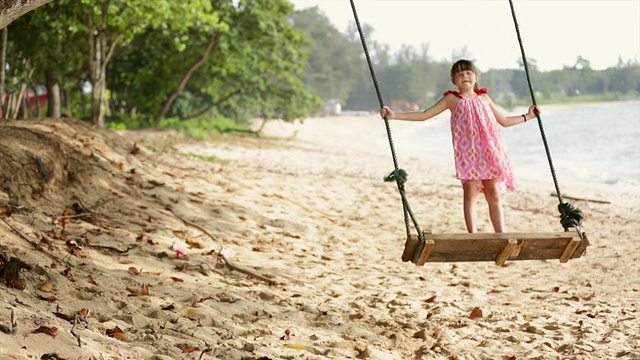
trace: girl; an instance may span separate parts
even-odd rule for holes
[[[451,68],[451,80],[459,91],[447,91],[435,105],[423,111],[396,113],[386,106],[379,111],[383,118],[413,121],[425,121],[448,109],[451,113],[451,128],[457,178],[462,182],[463,192],[463,205],[466,228],[471,233],[476,232],[476,219],[477,215],[475,205],[479,193],[483,192],[488,205],[491,222],[496,233],[504,232],[504,220],[500,194],[514,189],[513,176],[505,142],[500,126],[507,127],[522,123],[534,118],[539,110],[537,106],[530,106],[527,114],[506,117],[499,112],[489,96],[486,88],[479,89],[477,82],[478,76],[474,64],[468,60],[459,60]]]

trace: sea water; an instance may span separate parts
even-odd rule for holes
[[[551,171],[553,166],[558,183],[585,183],[636,189],[640,189],[640,101],[636,100],[591,104],[541,107],[541,122],[551,161],[549,163],[538,120],[502,129],[507,143],[515,176],[549,181],[553,185]],[[393,142],[399,154],[406,154],[423,159],[442,162],[447,161],[451,163],[453,174],[453,155],[448,111],[434,119],[419,123],[395,121],[391,122]],[[505,115],[514,115],[507,111]]]

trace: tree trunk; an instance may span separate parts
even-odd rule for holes
[[[104,31],[100,27],[94,25],[91,15],[89,14],[88,38],[89,48],[89,75],[92,87],[90,96],[91,112],[91,119],[93,124],[99,127],[104,127],[104,115],[102,111],[102,101],[104,93],[104,75],[102,71],[105,51],[104,48],[106,41]]]
[[[13,120],[17,119],[24,100],[26,90],[27,86],[24,82],[20,88],[20,90],[17,94],[11,94],[8,98],[8,102],[6,111],[7,113],[6,119]]]
[[[94,24],[90,13],[88,16],[88,31],[89,50],[90,54],[89,59],[89,74],[92,87],[90,98],[91,106],[91,115],[92,121],[97,127],[105,127],[105,120],[106,104],[105,95],[107,87],[106,80],[106,76],[107,66],[114,53],[122,35],[116,36],[108,46],[107,36],[106,21],[108,11],[109,1],[103,1],[102,6],[99,24]]]
[[[4,27],[0,32],[0,64],[6,64],[6,55],[8,36],[8,28]],[[4,109],[5,93],[5,87],[6,75],[5,68],[3,65],[0,70],[0,118],[4,118],[5,114],[1,111]]]
[[[47,70],[45,73],[47,93],[47,116],[54,118],[61,118],[61,106],[62,108],[60,86],[52,70]]]
[[[178,87],[174,93],[170,95],[169,99],[165,103],[161,110],[156,117],[157,122],[161,120],[166,114],[169,110],[171,106],[176,99],[179,95],[186,85],[188,81],[195,71],[206,61],[210,54],[216,42],[217,32],[213,32],[209,38],[209,42],[205,51],[201,57],[193,64],[185,74]]]

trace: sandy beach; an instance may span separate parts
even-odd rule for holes
[[[13,137],[22,139],[11,161],[22,166],[13,170],[4,162],[0,202],[0,265],[13,256],[33,266],[20,270],[20,282],[7,284],[7,275],[0,279],[0,323],[11,330],[11,311],[16,315],[15,334],[0,332],[0,359],[527,359],[640,359],[640,192],[573,184],[560,184],[565,195],[586,200],[569,200],[586,214],[583,226],[591,244],[585,256],[563,264],[555,261],[509,261],[502,267],[489,262],[467,263],[428,263],[422,266],[401,262],[405,233],[402,206],[395,184],[381,180],[394,169],[382,119],[343,116],[311,119],[295,124],[269,122],[262,138],[219,136],[208,142],[190,141],[173,132],[121,132],[94,129],[74,121],[50,120],[0,123],[0,150]],[[407,196],[422,228],[435,233],[464,233],[461,188],[451,164],[418,160],[414,154],[398,154],[399,166],[408,172]],[[553,184],[518,177],[515,192],[503,196],[507,229],[513,232],[562,232]],[[479,231],[491,232],[485,202],[479,202]],[[35,170],[21,173],[21,169],[34,164],[34,154],[41,154],[48,178]]]

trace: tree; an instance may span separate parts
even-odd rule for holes
[[[337,99],[344,103],[356,83],[356,78],[362,57],[361,46],[358,39],[351,39],[339,32],[331,23],[328,17],[316,7],[312,7],[291,14],[290,18],[295,28],[304,32],[308,40],[304,47],[308,53],[308,65],[300,76],[301,79],[311,92],[324,100]]]
[[[245,120],[256,113],[268,118],[275,116],[288,119],[304,116],[314,107],[318,105],[317,99],[309,94],[296,76],[301,71],[307,60],[303,45],[306,41],[303,34],[291,26],[287,17],[292,11],[291,5],[285,0],[269,0],[265,1],[216,1],[213,9],[219,18],[219,25],[212,31],[196,27],[166,30],[150,29],[138,35],[113,63],[109,70],[109,82],[120,112],[156,113],[155,118],[176,117],[183,119],[200,116],[210,112],[215,112],[239,121]]]
[[[0,29],[4,28],[16,19],[25,14],[54,0],[23,0],[21,1],[0,1]]]
[[[530,92],[528,81],[538,77],[539,72],[537,68],[537,61],[534,59],[527,59],[527,68],[532,79],[528,79],[525,70],[525,63],[523,59],[519,57],[518,62],[519,69],[513,72],[513,77],[511,81],[512,90],[517,95],[515,96],[525,98],[531,95]]]
[[[35,71],[33,81],[38,84],[44,84],[47,90],[48,103],[47,115],[51,117],[61,117],[62,99],[61,92],[66,88],[78,86],[84,74],[84,58],[82,54],[86,45],[84,38],[79,36],[75,20],[79,14],[79,9],[67,5],[62,1],[56,1],[21,17],[8,26],[12,30],[11,41],[13,51],[11,63],[16,64],[28,62]]]
[[[213,11],[211,2],[206,0],[192,0],[177,2],[166,0],[80,0],[84,7],[84,13],[82,19],[83,31],[87,37],[87,42],[89,46],[88,63],[88,71],[91,84],[91,116],[93,123],[99,126],[104,126],[105,100],[105,93],[107,88],[106,77],[107,67],[119,46],[125,46],[139,33],[150,28],[159,28],[166,27],[168,23],[175,27],[184,28],[197,25],[210,31],[215,29],[219,21],[217,14]]]

